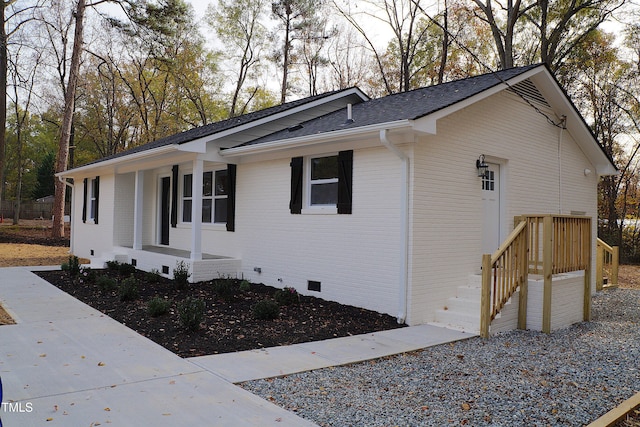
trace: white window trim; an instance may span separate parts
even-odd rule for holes
[[[312,183],[311,174],[311,160],[317,158],[337,156],[339,153],[325,153],[323,154],[311,155],[304,158],[304,184],[303,205],[302,214],[321,215],[328,215],[337,214],[337,204],[325,205],[311,205],[311,189],[312,185],[318,184],[339,183],[339,177],[328,179],[314,180]]]
[[[204,184],[204,174],[208,173],[208,172],[212,174],[212,193],[209,197],[204,195],[202,189],[200,191],[200,196],[202,200],[212,200],[211,222],[202,222],[202,227],[206,229],[216,230],[224,228],[226,232],[226,222],[215,222],[215,200],[222,199],[228,199],[228,194],[215,196],[215,176],[217,171],[226,171],[226,168],[210,168],[203,170],[203,186]],[[180,187],[179,185],[179,199],[180,203],[179,220],[179,224],[189,228],[192,223],[191,221],[187,222],[184,221],[184,200],[192,200],[193,204],[194,193],[191,197],[184,197],[184,177],[187,175],[193,175],[193,171],[189,169],[184,169],[179,176]]]

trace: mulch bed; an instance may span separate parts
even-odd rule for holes
[[[214,292],[213,282],[192,283],[185,289],[177,289],[173,282],[164,278],[137,271],[134,276],[138,279],[139,298],[129,302],[121,302],[117,290],[104,292],[94,283],[90,283],[83,277],[75,280],[64,270],[35,273],[49,282],[87,304],[118,321],[182,357],[187,357],[239,351],[314,341],[391,329],[401,327],[394,317],[309,296],[301,296],[298,304],[280,307],[280,316],[274,320],[256,320],[251,309],[259,301],[273,298],[276,289],[262,284],[251,284],[250,290],[240,291],[238,285],[231,301],[227,302]],[[198,330],[192,333],[180,323],[177,304],[189,296],[204,300],[206,304],[205,317]],[[166,298],[171,301],[169,313],[152,318],[147,312],[147,302],[154,297]],[[122,281],[123,277],[117,270],[94,270],[99,275],[107,275]]]

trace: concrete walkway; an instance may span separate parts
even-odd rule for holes
[[[234,383],[366,360],[467,338],[471,335],[426,325],[370,334],[261,350],[183,359],[56,288],[24,268],[2,268],[0,272],[0,301],[18,323],[0,327],[0,375],[3,386],[3,403],[0,409],[0,417],[5,426],[67,426],[71,425],[166,426],[184,425],[203,426],[309,426],[313,424],[234,385]]]

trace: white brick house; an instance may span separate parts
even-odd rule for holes
[[[170,275],[178,260],[188,261],[195,281],[231,274],[278,287],[291,286],[301,292],[394,315],[412,325],[437,321],[437,315],[480,268],[481,254],[493,252],[514,227],[514,216],[532,213],[575,214],[597,217],[597,185],[599,176],[617,173],[582,118],[544,65],[511,69],[373,100],[354,88],[309,98],[184,132],[60,174],[61,179],[73,178],[72,253],[98,261],[114,259],[130,262],[145,270],[156,269]],[[476,162],[482,154],[490,170],[479,178]]]

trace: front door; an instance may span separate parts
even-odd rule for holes
[[[160,244],[165,245],[169,245],[170,214],[170,201],[171,179],[170,177],[162,177],[160,184],[160,204],[159,208],[160,212]]]
[[[488,162],[489,168],[482,180],[481,186],[483,206],[483,218],[482,251],[483,254],[491,254],[497,250],[500,244],[500,226],[501,222],[500,207],[501,200],[500,187],[500,165]]]

